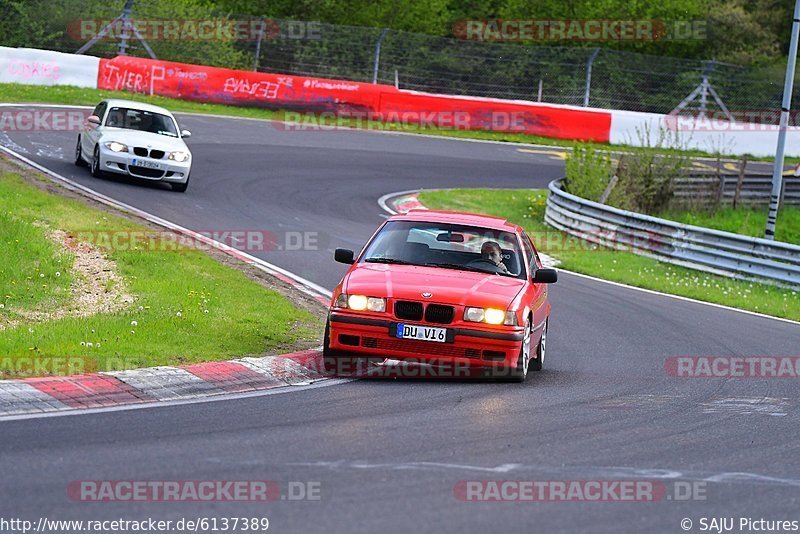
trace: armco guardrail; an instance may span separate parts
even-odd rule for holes
[[[676,178],[674,182],[675,187],[674,194],[678,198],[689,201],[712,202],[718,199],[727,203],[732,201],[735,196],[739,177],[734,174],[725,174],[718,176],[714,174],[703,174]],[[739,193],[739,201],[743,203],[768,203],[771,195],[772,185],[772,176],[765,174],[750,174],[743,177]],[[792,176],[784,176],[783,185],[783,203],[790,204],[800,204],[800,177]]]
[[[627,250],[675,264],[718,274],[726,274],[742,279],[765,281],[781,285],[800,285],[800,246],[682,224],[608,206],[572,195],[563,190],[563,179],[550,182],[544,222],[577,237],[600,245]]]

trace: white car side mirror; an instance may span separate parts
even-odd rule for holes
[[[188,130],[181,130],[181,137],[186,138],[187,138],[191,137],[192,133]]]
[[[99,117],[95,115],[91,115],[86,119],[88,123],[95,126],[99,126],[101,122]]]

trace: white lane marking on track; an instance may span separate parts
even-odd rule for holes
[[[35,148],[36,152],[36,156],[49,158],[63,160],[65,159],[62,147],[53,146],[48,144],[31,141],[31,145]]]
[[[737,312],[754,316],[783,322],[800,326],[800,322],[784,318],[776,317],[747,310],[735,308],[720,304],[702,301],[682,296],[669,294],[649,289],[629,285],[618,282],[601,279],[596,277],[576,272],[563,269],[558,269],[561,272],[598,282],[612,285],[632,290],[669,298]],[[388,206],[388,200],[394,197],[421,191],[419,190],[412,190],[385,194],[377,200],[380,207],[392,215],[397,213]]]
[[[376,469],[395,470],[437,470],[472,471],[498,473],[535,472],[540,473],[544,476],[602,477],[616,479],[636,477],[666,480],[676,479],[713,482],[748,483],[763,485],[778,485],[800,487],[800,479],[784,478],[748,472],[728,472],[712,473],[693,471],[686,472],[672,469],[620,467],[566,466],[550,466],[515,464],[504,464],[494,467],[479,466],[475,465],[427,462],[373,463],[362,461],[334,460],[336,461],[292,462],[285,465],[300,467],[317,467],[333,470],[351,469],[356,470]]]
[[[321,461],[319,462],[297,463],[290,463],[289,465],[309,467],[324,467],[336,469],[342,467],[354,469],[381,469],[404,470],[433,468],[434,469],[441,469],[464,470],[495,473],[508,473],[525,466],[521,464],[510,463],[492,467],[474,466],[474,465],[427,462],[391,463],[375,464],[364,462],[354,461],[356,462],[338,461],[331,462]]]
[[[16,143],[8,134],[4,132],[0,132],[0,145],[9,149],[20,153],[29,154],[30,152],[24,147]]]
[[[786,398],[768,397],[718,397],[700,405],[703,409],[703,413],[719,413],[743,415],[750,415],[755,414],[775,416],[786,416],[791,406],[790,399]]]

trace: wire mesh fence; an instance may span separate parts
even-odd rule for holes
[[[159,59],[243,69],[391,84],[406,89],[460,95],[540,101],[550,103],[661,113],[670,113],[702,83],[703,73],[726,107],[733,112],[779,109],[782,90],[781,70],[762,71],[723,63],[654,56],[588,46],[571,47],[478,42],[384,29],[276,19],[244,17],[218,12],[200,4],[178,4],[148,0],[136,0],[130,18]],[[106,24],[120,15],[123,9],[101,2],[70,0],[42,1],[44,26],[32,32],[28,46],[75,52]],[[92,46],[87,53],[102,57],[118,55],[122,36],[118,28]],[[125,54],[148,57],[147,48],[130,31],[125,42]],[[218,30],[234,26],[242,30],[236,34]],[[172,22],[178,30],[169,35],[164,29]],[[719,107],[709,98],[706,109],[714,111]],[[684,112],[697,113],[697,101]],[[794,105],[800,104],[799,94]]]

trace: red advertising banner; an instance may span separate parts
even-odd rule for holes
[[[521,103],[491,99],[422,94],[413,92],[398,91],[391,93],[381,93],[380,111],[385,120],[391,120],[396,116],[402,117],[414,112],[422,114],[433,112],[437,114],[440,121],[451,121],[457,123],[456,129],[485,130],[527,134],[561,139],[588,140],[608,143],[611,124],[611,116],[610,112],[577,109],[566,107]]]
[[[394,86],[297,76],[243,71],[122,56],[100,62],[97,87],[101,89],[142,93],[194,101],[313,111],[332,111],[343,114],[354,113],[375,116],[387,121],[419,124],[426,127],[497,131],[528,134],[563,139],[591,140],[601,142],[609,142],[611,116],[610,112],[492,99],[436,95],[397,90]]]
[[[379,99],[379,93],[388,87],[355,82],[243,71],[122,56],[109,60],[101,60],[98,76],[98,88],[119,91],[129,91],[194,101],[280,108],[326,109],[375,110]]]

